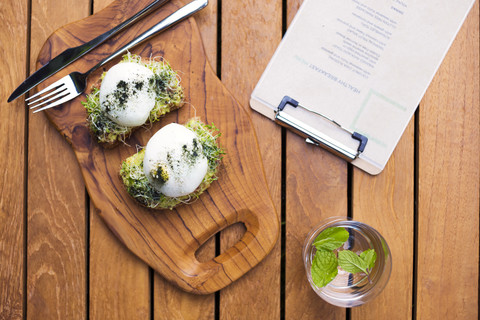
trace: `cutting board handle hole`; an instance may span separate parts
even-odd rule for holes
[[[209,261],[220,255],[225,252],[236,244],[244,235],[246,231],[246,227],[244,223],[240,222],[237,222],[215,233],[205,242],[199,247],[195,253],[195,256],[198,261],[204,263]]]

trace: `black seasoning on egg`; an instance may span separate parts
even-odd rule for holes
[[[168,151],[167,156],[167,162],[172,170],[176,169],[174,167],[172,156]]]
[[[186,162],[188,165],[193,166],[196,162],[197,158],[200,156],[201,152],[200,148],[202,147],[196,138],[195,137],[192,141],[192,147],[190,150],[186,144],[182,146],[182,157]]]
[[[128,90],[128,83],[126,81],[122,80],[120,80],[117,84],[117,90],[121,90],[125,91]]]
[[[111,106],[115,106],[116,109],[120,109],[124,110],[127,106],[125,105],[127,101],[129,96],[128,92],[129,88],[129,84],[125,81],[121,80],[117,83],[116,90],[112,93],[108,95],[107,94],[107,98],[108,104],[105,105],[106,110],[112,110]]]
[[[138,81],[131,83],[127,82],[121,79],[116,86],[116,90],[107,96],[107,100],[105,104],[105,109],[107,112],[113,109],[118,109],[125,110],[127,106],[126,105],[129,97],[139,94],[137,93],[143,88],[145,83],[142,81]]]
[[[135,89],[139,91],[142,90],[143,86],[144,86],[144,82],[140,81],[138,81],[134,83]]]

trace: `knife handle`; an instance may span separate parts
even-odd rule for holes
[[[87,77],[90,73],[106,64],[112,60],[126,51],[142,42],[147,40],[170,27],[183,20],[189,17],[195,13],[199,11],[208,5],[208,0],[194,0],[176,11],[158,23],[124,46],[119,49],[109,56],[101,61],[96,65],[86,72],[85,74]]]
[[[14,91],[10,96],[6,102],[10,102],[24,94],[57,72],[61,70],[100,45],[107,40],[138,21],[144,17],[157,9],[169,0],[155,0],[143,9],[112,29],[81,45],[67,49],[52,59],[46,64],[31,75],[18,87]]]

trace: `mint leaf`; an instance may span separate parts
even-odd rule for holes
[[[367,267],[367,269],[371,270],[374,266],[376,261],[376,253],[374,249],[367,249],[360,254],[360,259],[361,257],[364,261]]]
[[[361,258],[355,253],[349,250],[344,250],[339,252],[338,253],[338,263],[341,268],[346,271],[352,273],[364,272],[367,273],[367,265],[363,259]]]
[[[341,246],[347,241],[349,237],[349,233],[345,229],[341,227],[331,227],[326,229],[319,234],[315,240],[313,244],[318,250],[324,249],[329,251],[333,251]]]
[[[335,278],[338,272],[337,268],[338,264],[337,258],[333,252],[324,250],[317,250],[313,259],[311,269],[311,275],[313,281],[317,287],[324,287]]]

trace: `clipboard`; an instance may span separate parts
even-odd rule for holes
[[[325,148],[361,169],[373,175],[382,171],[396,146],[472,6],[476,0],[422,0],[304,0],[291,24],[252,93],[250,101],[251,108],[306,138],[306,142]]]

